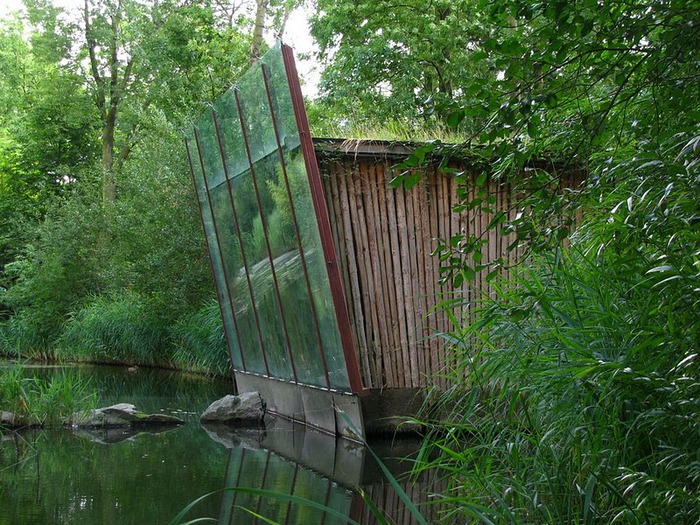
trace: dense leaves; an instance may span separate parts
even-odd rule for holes
[[[464,100],[464,80],[479,77],[482,81],[486,79],[472,52],[485,35],[475,3],[471,1],[404,1],[400,2],[330,1],[319,0],[319,12],[313,19],[313,33],[320,45],[322,58],[327,64],[322,75],[322,102],[336,112],[338,120],[369,121],[396,120],[410,126],[412,120],[431,121],[434,112],[444,117],[446,109],[456,100]]]
[[[93,359],[106,359],[96,342],[103,332],[107,340],[134,340],[133,334],[153,333],[153,345],[137,360],[169,364],[173,343],[163,328],[209,304],[213,292],[180,129],[209,102],[218,97],[247,66],[250,58],[253,21],[259,2],[234,3],[133,0],[88,0],[72,8],[57,7],[47,0],[26,0],[24,12],[0,23],[0,221],[0,352],[60,357],[72,355],[63,342],[70,340],[75,349],[93,348]],[[294,1],[267,4],[265,23],[281,28]],[[149,312],[143,327],[138,316],[126,315],[129,309]],[[221,327],[213,323],[211,338],[220,337]],[[212,358],[218,372],[222,371],[221,359]],[[121,357],[128,361],[131,350],[130,346]]]

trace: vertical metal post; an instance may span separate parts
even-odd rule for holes
[[[294,472],[290,489],[290,495],[294,495],[294,491],[296,487],[298,472],[301,467],[297,462],[294,467]],[[290,499],[287,504],[287,508],[285,514],[285,519],[284,524],[289,525],[290,521],[291,508],[292,502]]]
[[[242,350],[240,335],[236,318],[234,305],[230,294],[229,285],[223,254],[221,247],[221,243],[215,215],[203,160],[202,151],[198,130],[195,127],[194,134],[203,178],[214,230],[221,265],[224,279],[225,289],[221,292],[226,294],[226,298],[229,302],[233,322],[236,333],[236,337],[238,344],[239,353],[244,371],[246,370],[245,361]]]
[[[332,235],[330,228],[330,223],[314,149],[300,87],[292,49],[288,46],[282,44],[282,54],[304,158],[308,176],[324,254],[344,354],[351,391],[355,393],[361,393],[363,389],[358,360],[351,331],[346,301],[343,293],[341,280]]]
[[[323,370],[326,382],[327,390],[331,388],[330,376],[328,370],[327,363],[319,326],[317,312],[313,298],[304,250],[301,241],[301,237],[294,203],[289,182],[286,164],[280,138],[278,124],[275,114],[269,83],[268,69],[263,63],[261,69],[272,122],[275,135],[275,138],[287,195],[290,206],[290,211],[297,244],[299,250],[301,263],[306,286],[306,290],[312,313],[312,318],[314,326]]]
[[[249,165],[257,203],[260,214],[262,228],[269,260],[275,295],[277,299],[284,336],[291,367],[294,382],[298,384],[298,379],[287,326],[276,274],[273,257],[267,233],[267,227],[256,179],[254,163],[251,154],[246,131],[246,127],[238,92],[235,88],[234,93],[246,153]]]
[[[233,216],[244,268],[248,288],[251,298],[253,312],[257,331],[266,372],[266,375],[270,375],[266,352],[261,328],[257,311],[254,304],[255,300],[243,240],[233,195],[232,186],[228,171],[226,160],[226,156],[219,128],[218,120],[216,111],[212,111],[212,115],[218,144],[226,181]],[[244,352],[241,347],[241,354]]]

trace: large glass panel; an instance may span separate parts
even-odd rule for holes
[[[311,190],[303,156],[300,149],[300,138],[296,123],[287,77],[281,52],[265,54],[263,60],[268,72],[270,93],[273,103],[274,118],[282,144],[282,149],[294,207],[301,237],[301,244],[304,252],[321,339],[332,388],[345,391],[349,390],[350,386],[337,318],[333,302],[318,225],[311,196]]]
[[[280,321],[285,324],[298,379],[302,383],[325,387],[327,384],[315,317],[307,290],[306,273],[301,257],[290,205],[285,178],[286,167],[281,163],[262,68],[258,65],[242,78],[238,85],[241,109],[247,132],[247,138],[254,165],[254,175],[260,198],[262,215],[261,219],[263,230],[266,235],[271,256],[270,265],[271,277],[278,290],[283,317]],[[313,216],[313,207],[310,212]]]
[[[234,368],[242,370],[242,360],[233,318],[227,292],[228,288],[225,280],[221,254],[215,226],[215,221],[208,196],[206,183],[202,169],[202,163],[204,156],[200,157],[198,134],[188,137],[188,153],[190,157],[191,169],[200,210],[206,239],[211,261],[218,301],[222,312],[223,324]]]
[[[350,391],[350,384],[317,220],[283,59],[281,46],[277,45],[215,104],[213,114],[209,111],[197,122],[202,168],[193,161],[193,169],[215,273],[215,280],[236,369],[325,388]]]
[[[270,375],[287,380],[293,378],[287,343],[280,306],[275,290],[272,274],[272,269],[263,227],[263,218],[259,210],[258,199],[245,147],[245,138],[241,130],[240,119],[234,94],[231,90],[215,105],[219,119],[219,129],[228,169],[230,193],[234,201],[239,230],[242,239],[241,248],[247,263],[246,284],[251,291],[255,308],[247,311],[249,317],[256,317],[259,325]],[[255,363],[254,371],[265,373],[262,353]],[[265,196],[261,195],[260,203],[264,206]]]

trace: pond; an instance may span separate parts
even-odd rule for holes
[[[266,523],[255,514],[284,524],[346,523],[345,516],[365,524],[376,521],[355,488],[361,486],[395,523],[410,523],[414,521],[391,487],[382,481],[381,473],[365,448],[345,440],[338,440],[281,419],[268,420],[264,429],[240,429],[218,426],[201,426],[199,416],[209,403],[232,391],[231,383],[165,371],[141,368],[131,373],[122,367],[69,367],[32,369],[33,374],[75,374],[91,383],[98,391],[98,407],[121,402],[132,403],[145,412],[161,412],[185,419],[185,425],[156,432],[98,431],[55,429],[0,435],[0,525],[93,524],[168,524],[191,502],[209,493],[188,512],[185,521],[201,518],[213,518],[208,522],[228,525],[243,523]],[[390,459],[407,455],[418,446],[415,441],[378,441],[372,445],[396,472],[408,469],[408,462]],[[416,499],[426,498],[428,481],[402,483],[409,495]],[[326,512],[318,508],[299,504],[294,498],[305,498],[335,510]],[[275,493],[276,497],[260,497],[259,491]]]

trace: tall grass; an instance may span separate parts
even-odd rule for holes
[[[445,335],[457,366],[448,372],[453,387],[436,395],[422,422],[430,429],[419,459],[420,468],[440,468],[450,485],[442,501],[449,504],[446,522],[472,520],[485,523],[697,523],[700,500],[700,368],[697,349],[700,344],[700,250],[697,205],[700,200],[698,161],[684,157],[696,151],[681,138],[669,151],[681,153],[661,159],[638,158],[615,166],[608,175],[617,183],[600,189],[598,207],[587,212],[587,221],[575,234],[570,248],[537,258],[515,272],[510,281],[499,281],[498,299],[485,299],[466,324]]]
[[[417,123],[409,120],[386,120],[379,124],[362,120],[344,119],[340,122],[320,123],[312,123],[312,134],[317,137],[327,137],[362,140],[379,140],[409,142],[424,142],[438,140],[445,143],[458,144],[466,142],[470,138],[469,134],[437,121]]]
[[[63,360],[84,361],[103,363],[115,363],[157,365],[167,366],[170,362],[172,351],[168,341],[168,331],[165,320],[158,314],[158,310],[150,306],[147,300],[132,292],[125,291],[118,294],[97,297],[91,302],[70,316],[57,343],[58,350]]]
[[[95,394],[89,382],[72,374],[57,374],[48,379],[27,375],[21,364],[16,364],[11,366],[4,367],[0,373],[0,407],[4,410],[14,413],[25,421],[37,423],[43,425],[59,425],[68,421],[72,414],[77,411],[95,406]]]
[[[200,309],[192,315],[181,319],[174,325],[171,331],[171,339],[174,350],[172,361],[175,366],[185,369],[215,375],[230,375],[230,360],[224,336],[224,332],[218,303],[214,300],[210,300]]]
[[[0,324],[0,355],[19,358],[58,359],[65,361],[174,367],[184,370],[213,375],[226,376],[230,374],[230,362],[217,301],[210,300],[192,314],[183,314],[175,321],[155,305],[136,293],[125,291],[96,297],[69,316],[58,339],[47,340],[33,323],[30,315],[18,314]]]
[[[35,358],[45,360],[52,360],[56,358],[42,324],[31,316],[27,311],[23,311],[0,323],[0,355],[11,357],[18,357]]]
[[[453,350],[460,366],[451,372],[456,386],[437,401],[447,417],[426,421],[432,430],[423,447],[423,467],[438,467],[446,472],[451,485],[445,499],[453,505],[448,520],[470,516],[484,522],[515,523],[695,523],[700,502],[700,445],[697,376],[688,376],[688,341],[674,340],[668,329],[668,312],[659,312],[649,292],[654,283],[644,279],[623,280],[585,254],[573,252],[569,255],[541,260],[501,290],[501,300],[486,305],[475,315],[474,323],[452,334]]]

